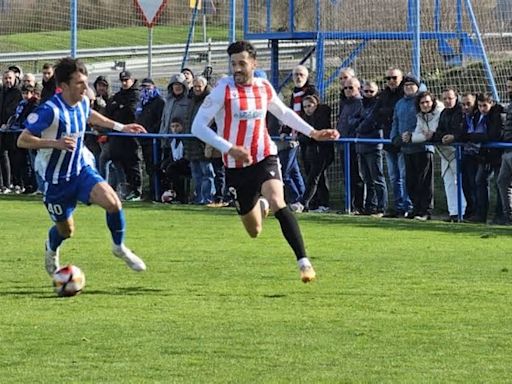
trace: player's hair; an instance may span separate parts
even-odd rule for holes
[[[252,59],[256,59],[256,50],[254,46],[248,41],[241,40],[243,41],[238,41],[231,43],[228,47],[227,52],[229,56],[233,55],[238,53],[247,52]]]
[[[58,61],[55,67],[55,76],[57,84],[66,83],[68,85],[74,73],[77,72],[87,76],[88,74],[85,64],[79,59],[69,57],[65,57]]]

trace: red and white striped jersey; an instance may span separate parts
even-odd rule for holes
[[[220,80],[211,93],[204,101],[195,117],[191,132],[202,140],[215,147],[224,153],[224,164],[229,168],[239,168],[250,165],[237,161],[226,153],[234,145],[246,147],[256,163],[271,155],[277,154],[277,149],[268,132],[266,122],[267,111],[272,113],[283,122],[305,134],[309,135],[313,129],[299,117],[279,99],[273,87],[266,79],[254,78],[251,85],[236,85],[232,76]],[[207,126],[214,117],[217,129],[217,135]]]

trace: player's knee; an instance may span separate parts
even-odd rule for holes
[[[270,196],[269,200],[268,198],[270,208],[272,212],[276,212],[286,206],[286,204],[283,199],[277,196]]]
[[[247,228],[247,231],[250,237],[253,238],[257,238],[260,234],[262,231],[262,227],[263,226],[259,225],[252,228]]]
[[[105,210],[109,213],[115,213],[121,210],[122,208],[122,204],[120,200],[115,193],[110,194],[106,200],[105,206]]]
[[[69,226],[58,228],[58,231],[61,237],[62,237],[65,239],[67,239],[73,236],[75,231],[74,225],[69,225]]]

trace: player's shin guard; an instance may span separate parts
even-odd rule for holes
[[[113,241],[115,245],[120,245],[124,242],[125,232],[125,219],[124,212],[122,209],[117,212],[113,213],[106,213],[106,217],[107,225],[111,233]]]
[[[275,212],[275,216],[278,220],[280,224],[282,232],[285,238],[293,250],[296,256],[297,260],[299,260],[306,257],[306,253],[302,236],[298,223],[295,216],[291,211],[288,206],[287,206]]]
[[[65,239],[65,238],[60,235],[58,231],[56,226],[55,225],[50,228],[48,236],[49,240],[48,244],[50,249],[55,252]]]

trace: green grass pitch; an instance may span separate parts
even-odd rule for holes
[[[292,253],[282,237],[276,219],[269,216],[260,239],[248,238],[233,210],[137,203],[125,205],[128,225],[127,244],[145,259],[149,271],[137,275],[110,254],[110,238],[101,208],[79,206],[75,214],[76,235],[62,246],[61,262],[79,265],[88,277],[85,291],[75,298],[56,298],[43,266],[43,245],[50,222],[40,200],[4,196],[0,201],[1,256],[0,261],[0,383],[467,383],[504,383],[512,381],[512,229],[465,224],[428,223],[316,214],[301,215],[299,219],[310,255],[320,278],[314,284],[302,285]]]

